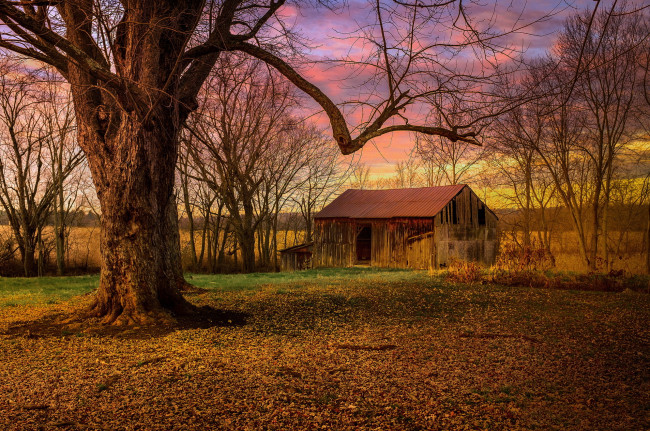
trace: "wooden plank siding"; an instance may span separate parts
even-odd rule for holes
[[[369,262],[370,266],[420,269],[437,268],[448,265],[452,259],[457,259],[478,261],[489,265],[493,264],[496,254],[496,236],[497,218],[472,191],[469,187],[464,187],[435,217],[399,217],[375,219],[359,218],[315,218],[315,240],[313,261],[314,267],[348,267],[357,264],[356,236],[364,226],[371,226],[371,257]]]
[[[313,261],[314,267],[349,267],[355,265],[356,248],[355,243],[357,226],[355,220],[345,219],[322,220],[316,219],[314,226],[314,238]]]
[[[497,218],[491,210],[476,196],[472,190],[467,187],[444,207],[437,218],[436,231],[436,251],[437,255],[434,267],[447,266],[453,259],[480,262],[487,265],[491,265],[495,263],[497,248]],[[478,216],[482,210],[483,218]]]

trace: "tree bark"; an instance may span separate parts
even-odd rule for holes
[[[180,292],[185,285],[180,260],[180,246],[176,202],[173,194],[174,174],[177,146],[173,122],[161,116],[144,128],[136,118],[122,118],[120,129],[112,140],[102,141],[95,139],[95,134],[87,132],[87,127],[82,127],[80,142],[84,148],[108,147],[113,150],[110,158],[102,156],[100,151],[86,151],[102,210],[101,225],[101,250],[102,260],[100,282],[91,314],[101,318],[103,323],[128,324],[144,324],[162,320],[170,320],[170,313],[185,313],[193,308],[184,300]]]
[[[650,203],[648,206],[648,219],[646,231],[646,236],[647,234],[646,241],[646,271],[649,275],[650,273]]]

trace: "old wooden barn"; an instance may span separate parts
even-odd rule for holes
[[[494,263],[497,245],[497,217],[466,184],[436,187],[383,190],[347,190],[316,215],[314,228],[313,267],[347,267],[357,265],[385,267],[424,269],[445,267],[453,259],[481,262],[490,265]]]

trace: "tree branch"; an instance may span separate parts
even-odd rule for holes
[[[411,101],[406,92],[402,93],[396,97],[394,101],[387,104],[374,122],[360,133],[358,137],[352,139],[346,122],[341,112],[334,102],[317,87],[305,79],[293,68],[283,60],[260,47],[246,42],[235,42],[228,46],[228,50],[239,50],[259,59],[272,66],[299,88],[319,103],[329,118],[335,140],[343,154],[350,154],[362,148],[369,140],[394,131],[410,131],[445,137],[453,141],[462,141],[479,145],[475,138],[476,134],[472,132],[459,135],[457,128],[447,129],[439,127],[416,126],[407,124],[397,125],[382,128],[383,124]]]

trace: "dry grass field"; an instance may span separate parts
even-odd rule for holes
[[[258,430],[328,429],[333,430],[427,430],[448,429],[629,430],[650,428],[650,295],[627,290],[621,293],[590,292],[459,284],[420,272],[357,269],[309,271],[290,274],[189,275],[190,282],[208,290],[188,296],[193,303],[223,309],[223,318],[208,328],[135,328],[119,331],[61,323],[55,315],[71,313],[89,302],[98,277],[45,278],[38,280],[0,279],[0,428],[10,430],[64,429],[159,430],[187,429]]]
[[[70,268],[97,270],[100,265],[99,236],[99,227],[77,227],[72,229],[70,239],[70,245],[67,257]],[[643,249],[643,236],[641,232],[631,232],[621,234],[615,231],[612,235],[612,245],[619,252],[612,251],[613,264],[614,270],[622,270],[629,274],[645,274],[645,253]],[[577,248],[578,241],[575,232],[568,231],[553,234],[551,248],[555,258],[555,270],[560,271],[585,272],[589,269],[582,264]],[[292,231],[285,232],[281,231],[278,238],[279,248],[283,248],[285,243],[291,246],[302,241],[302,232],[298,232],[298,239]],[[183,263],[189,267],[189,232],[182,230],[181,235],[181,248],[183,252]],[[8,234],[8,226],[0,226],[0,236]],[[197,248],[201,241],[200,233],[196,233]],[[502,246],[509,241],[506,236],[502,241]],[[48,230],[44,234],[49,235]]]

